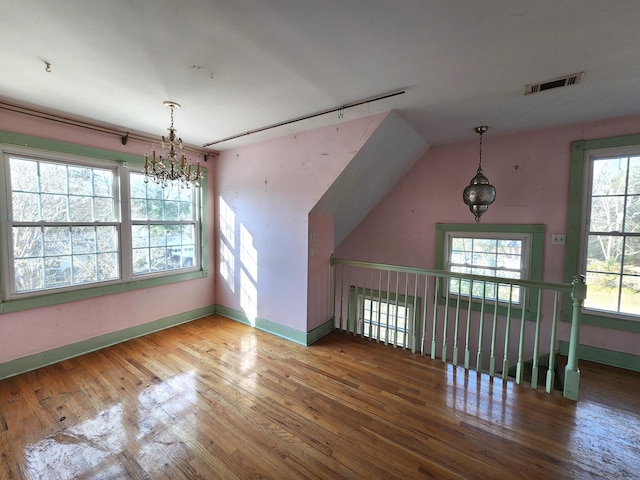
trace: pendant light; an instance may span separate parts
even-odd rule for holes
[[[488,130],[488,126],[480,126],[473,129],[480,135],[479,150],[479,162],[476,174],[471,180],[470,184],[463,190],[463,202],[467,205],[474,216],[476,223],[479,223],[481,217],[487,210],[490,205],[495,201],[496,193],[495,187],[490,184],[488,179],[484,175],[482,169],[482,136]]]

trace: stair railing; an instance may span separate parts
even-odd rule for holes
[[[513,378],[518,385],[524,382],[530,365],[530,384],[535,390],[542,374],[546,392],[552,393],[557,380],[563,380],[563,396],[577,401],[579,385],[578,351],[582,306],[587,293],[584,276],[577,276],[571,284],[534,281],[457,273],[439,270],[339,259],[332,255],[333,277],[333,316],[336,329],[400,348],[459,366],[505,379]],[[566,328],[561,328],[562,302],[573,301],[570,318],[569,348],[566,368],[562,372],[556,363],[560,335],[566,336]]]

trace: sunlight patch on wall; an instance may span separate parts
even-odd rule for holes
[[[241,225],[240,239],[241,245],[240,259],[242,266],[256,284],[258,280],[258,254],[256,249],[253,244],[253,238],[244,225]]]
[[[257,315],[257,290],[253,282],[243,269],[241,272],[240,286],[241,292],[241,307],[246,314],[251,325],[255,327]]]
[[[219,198],[219,222],[221,235],[220,240],[219,256],[220,260],[219,269],[221,276],[223,277],[231,292],[235,292],[235,258],[234,254],[235,246],[235,214],[221,195]]]
[[[231,292],[235,291],[234,273],[235,263],[235,259],[232,250],[228,246],[224,239],[221,238],[220,243],[220,267],[219,265],[220,275],[223,277]]]
[[[253,244],[253,236],[242,223],[240,226],[240,248],[241,280],[240,284],[241,292],[241,306],[249,318],[250,323],[255,326],[255,322],[257,317],[257,292],[258,270],[258,253]]]

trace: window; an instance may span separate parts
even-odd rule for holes
[[[567,228],[567,253],[565,269],[565,281],[569,281],[577,274],[586,274],[587,288],[587,297],[584,304],[583,323],[640,333],[640,135],[621,136],[573,142],[571,153],[571,170]],[[571,313],[565,308],[564,319]]]
[[[545,230],[545,226],[540,224],[436,224],[436,268],[453,272],[490,276],[509,279],[541,280]],[[524,305],[527,311],[531,311],[531,306],[527,305],[528,299],[520,288],[515,287],[511,290],[508,286],[501,286],[497,283],[483,283],[467,280],[450,279],[447,291],[453,295],[470,296],[474,299],[484,299],[489,302],[509,302],[510,290],[512,305]]]
[[[178,185],[163,188],[153,183],[145,183],[137,165],[142,160],[134,156],[0,132],[0,141],[20,137],[17,143],[40,147],[35,149],[6,145],[1,146],[4,183],[0,187],[0,193],[3,200],[0,215],[2,233],[0,243],[3,261],[0,271],[2,278],[2,311],[20,310],[35,305],[28,300],[46,294],[48,300],[37,302],[41,305],[99,295],[105,292],[117,292],[205,275],[200,256],[201,232],[199,213],[199,189],[182,188]],[[71,297],[66,293],[84,291]],[[53,146],[43,151],[41,145]]]
[[[115,170],[39,159],[10,153],[7,157],[9,171],[10,197],[8,217],[12,240],[10,247],[12,261],[8,265],[10,277],[8,296],[24,293],[117,279],[120,274],[118,258],[119,242],[115,189]]]
[[[414,311],[420,311],[420,298],[415,298],[411,296],[397,295],[385,292],[373,291],[355,287],[351,287],[350,296],[350,317],[356,319],[356,334],[381,341],[385,343],[411,349],[417,319]]]
[[[630,153],[606,151],[602,152],[593,151],[588,154],[588,178],[581,253],[581,262],[588,286],[587,297],[584,303],[585,310],[597,310],[624,315],[637,315],[640,310],[640,145]]]
[[[132,254],[133,274],[137,275],[194,266],[198,261],[196,244],[197,232],[196,211],[194,201],[195,197],[192,189],[183,188],[177,182],[164,188],[153,182],[146,183],[142,173],[131,172],[129,176],[130,180]]]
[[[516,234],[498,233],[492,234],[484,233],[480,236],[469,232],[446,232],[447,244],[445,270],[452,272],[496,277],[510,279],[527,279],[528,275],[530,234]],[[511,293],[511,301],[516,304],[521,303],[521,290],[517,287],[511,289],[506,285],[500,285],[496,283],[483,283],[464,280],[449,279],[449,293],[455,295],[459,292],[463,296],[495,301],[508,302]]]

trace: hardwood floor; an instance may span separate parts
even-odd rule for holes
[[[640,478],[640,374],[582,362],[580,400],[577,404],[561,397],[477,374],[334,331],[311,347],[303,347],[215,315],[0,382],[0,479],[165,479],[273,479],[544,478]]]

